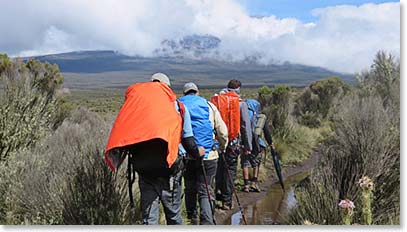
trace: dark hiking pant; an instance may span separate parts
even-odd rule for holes
[[[143,217],[143,224],[150,225],[154,225],[158,224],[159,214],[160,202],[163,204],[166,221],[168,225],[173,225],[182,224],[181,207],[181,182],[182,172],[179,172],[173,176],[169,177],[155,177],[139,176],[139,185],[141,197],[141,205]]]
[[[220,154],[216,176],[216,193],[220,192],[216,197],[217,200],[225,202],[228,206],[232,204],[232,197],[234,185],[234,180],[235,182],[237,172],[238,154],[234,152],[228,147],[225,154]],[[229,178],[228,169],[230,174],[231,179]]]
[[[209,202],[208,195],[206,187],[205,180],[202,170],[201,164],[201,160],[188,160],[185,171],[184,175],[185,185],[185,200],[187,215],[189,219],[197,218],[197,200],[199,201],[200,211],[200,225],[213,225],[213,216],[210,203]],[[215,197],[213,189],[213,185],[216,173],[218,159],[215,160],[204,160],[204,167],[206,172],[208,184],[208,188],[210,193],[212,202],[211,203],[214,209],[214,203]]]

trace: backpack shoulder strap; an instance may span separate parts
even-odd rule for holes
[[[181,116],[182,120],[182,127],[184,123],[185,108],[184,104],[180,101],[177,99],[176,102],[177,102],[178,110]]]
[[[207,103],[210,109],[212,110],[213,114],[213,118],[214,126],[213,131],[215,135],[217,134],[216,131],[216,119],[215,112],[216,112],[209,101],[207,101]]]

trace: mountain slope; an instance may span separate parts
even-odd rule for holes
[[[299,86],[307,85],[316,80],[327,77],[334,76],[338,76],[351,83],[354,79],[352,75],[333,72],[323,68],[289,63],[265,65],[259,65],[254,62],[250,62],[232,63],[223,61],[207,59],[195,59],[182,56],[143,57],[127,56],[111,51],[82,51],[34,57],[40,60],[58,64],[65,78],[64,86],[70,88],[120,88],[125,87],[133,83],[147,80],[152,73],[159,72],[163,72],[169,75],[173,85],[178,86],[190,81],[195,81],[198,85],[209,87],[222,86],[226,84],[228,80],[235,78],[241,80],[245,86],[254,86],[284,84]]]

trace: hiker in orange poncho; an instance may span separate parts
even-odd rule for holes
[[[138,173],[141,198],[141,205],[144,224],[158,224],[160,201],[163,205],[167,224],[182,224],[181,209],[181,180],[183,160],[179,153],[184,149],[179,149],[181,141],[188,155],[196,158],[205,155],[204,147],[199,147],[195,144],[192,129],[190,116],[184,105],[176,100],[176,96],[171,89],[169,79],[165,74],[157,73],[152,76],[151,82],[134,84],[127,89],[125,102],[120,111],[111,132],[106,149],[106,162],[114,172],[128,154],[129,160],[128,173],[131,178],[132,169]],[[132,199],[130,183],[130,197]]]
[[[249,155],[252,150],[252,136],[251,125],[247,103],[241,100],[240,95],[241,81],[234,79],[229,81],[227,87],[220,92],[218,99],[224,94],[232,94],[234,102],[238,101],[237,108],[239,109],[231,109],[231,111],[226,114],[230,116],[228,121],[225,117],[224,122],[228,125],[228,130],[235,129],[234,133],[228,131],[229,135],[229,143],[225,153],[220,155],[216,176],[216,187],[217,191],[216,200],[221,201],[221,209],[227,210],[232,209],[232,196],[234,189],[234,183],[237,173],[238,158],[242,152],[242,155]],[[217,106],[222,115],[222,112],[229,103],[223,106]],[[239,117],[236,119],[236,114]],[[233,138],[233,134],[236,136]]]

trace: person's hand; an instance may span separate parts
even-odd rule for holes
[[[205,148],[201,146],[198,147],[199,152],[199,156],[201,157],[205,155]]]
[[[250,150],[246,150],[245,153],[246,155],[250,155],[251,153],[251,151]]]
[[[272,142],[270,146],[271,149],[275,149],[274,143]]]

